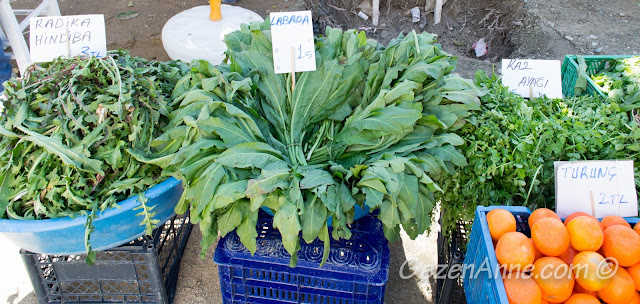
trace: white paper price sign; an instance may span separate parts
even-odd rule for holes
[[[561,69],[561,62],[557,60],[541,60],[519,59],[502,59],[502,83],[509,88],[509,90],[527,98],[539,97],[545,95],[550,98],[562,98]]]
[[[638,216],[637,196],[634,177],[633,160],[610,160],[596,161],[589,161],[555,162],[556,204],[556,212],[562,218],[579,211],[594,215],[599,218],[610,215],[616,215],[624,217],[633,217]]]
[[[270,16],[273,51],[274,69],[276,74],[285,73],[309,71],[315,71],[316,69],[314,40],[313,36],[312,17],[310,11],[298,11],[296,12],[287,12],[271,13]]]
[[[36,62],[48,62],[60,56],[65,56],[69,57],[79,55],[102,57],[106,55],[106,36],[104,15],[77,15],[71,16],[35,17],[30,19],[30,45],[31,61]]]

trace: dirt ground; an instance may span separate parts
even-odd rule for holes
[[[366,21],[357,17],[362,0],[238,0],[237,5],[250,9],[265,17],[273,11],[313,10],[316,33],[321,33],[326,25],[345,29],[356,28],[367,31],[367,35],[385,44],[400,33],[407,33],[412,30],[436,33],[445,50],[459,57],[458,72],[469,78],[479,69],[491,70],[499,71],[499,61],[503,58],[538,58],[562,60],[565,54],[636,54],[640,49],[640,2],[635,0],[448,0],[444,7],[440,24],[433,26],[433,14],[424,10],[425,0],[380,0],[380,25],[373,27],[370,19]],[[162,1],[152,0],[112,0],[108,1],[58,0],[63,15],[102,13],[106,17],[108,49],[125,48],[134,55],[157,60],[169,60],[162,46],[161,29],[170,17],[191,7],[209,4],[203,0]],[[435,237],[430,235],[413,242],[404,237],[396,243],[390,244],[392,261],[385,299],[385,303],[432,303],[432,281],[425,277],[402,280],[398,273],[404,261],[409,260],[414,270],[434,264],[437,259]],[[177,290],[176,303],[221,303],[216,265],[211,261],[211,251],[205,260],[199,258],[201,233],[195,228],[184,256]],[[6,271],[1,279],[0,298],[9,303],[36,303],[34,295],[13,248],[2,247],[2,267],[16,270],[16,277],[9,278]],[[471,47],[481,37],[488,43],[488,53],[477,59]],[[36,0],[18,0],[11,3],[14,9],[35,7]],[[407,11],[415,6],[421,7],[421,21],[413,23]],[[134,18],[122,21],[117,15],[133,11],[140,13]]]

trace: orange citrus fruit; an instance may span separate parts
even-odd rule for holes
[[[536,248],[546,256],[557,256],[566,251],[570,244],[570,239],[568,231],[561,221],[551,217],[546,217],[538,220],[531,229],[531,236]]]
[[[633,299],[634,293],[636,295],[635,284],[630,274],[622,267],[618,267],[616,272],[612,277],[609,283],[602,289],[598,291],[598,296],[608,304],[628,304],[629,301]]]
[[[528,221],[529,227],[532,228],[535,223],[539,220],[543,218],[547,218],[548,217],[557,219],[561,221],[560,217],[553,211],[549,209],[545,208],[541,208],[534,210],[529,216]]]
[[[635,231],[640,234],[640,222],[639,222],[635,224],[633,228],[634,230]]]
[[[564,261],[567,265],[571,265],[572,262],[575,256],[575,255],[579,252],[572,247],[570,245],[567,250],[557,257]]]
[[[507,232],[499,239],[496,248],[496,256],[500,264],[508,271],[514,271],[518,272],[527,270],[528,267],[534,263],[535,254],[533,246],[527,237],[523,234],[519,232]]]
[[[622,225],[631,228],[630,224],[623,218],[619,216],[611,215],[609,216],[605,216],[601,221],[602,224],[605,230],[610,227],[616,225]]]
[[[534,262],[534,267],[531,273],[532,277],[539,287],[542,295],[542,299],[551,303],[559,303],[563,302],[569,298],[573,291],[575,282],[573,276],[570,266],[560,259],[556,257],[543,257]]]
[[[575,218],[566,226],[570,237],[571,246],[578,251],[597,251],[602,246],[604,239],[604,234],[599,225],[598,221],[590,217],[584,216],[579,216]]]
[[[541,304],[541,293],[540,289],[533,279],[527,276],[519,274],[514,275],[510,275],[503,279],[504,284],[508,299],[509,304]]]
[[[629,227],[621,225],[616,225],[608,227],[604,232],[604,242],[602,248],[605,256],[608,257],[615,258],[618,264],[625,267],[632,266],[640,262],[640,235]]]
[[[571,296],[565,303],[566,304],[600,304],[600,301],[595,297],[591,295],[586,294],[576,293]]]
[[[515,218],[509,211],[502,209],[494,209],[489,211],[486,216],[490,233],[493,240],[496,241],[505,233],[510,232],[516,232],[516,222]]]
[[[539,259],[540,258],[544,256],[535,246],[532,239],[530,237],[529,240],[531,243],[534,249],[534,261]]]
[[[611,278],[605,275],[609,274],[613,271],[603,256],[595,252],[589,251],[584,251],[577,254],[574,258],[572,265],[575,281],[583,288],[590,291],[598,291],[604,288],[609,282]]]
[[[632,277],[634,281],[635,285],[635,289],[638,291],[640,291],[640,263],[639,263],[637,264],[636,264],[627,268],[627,270]]]

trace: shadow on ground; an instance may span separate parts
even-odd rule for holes
[[[408,266],[402,267],[407,259],[405,253],[402,239],[400,238],[395,242],[389,243],[390,253],[390,259],[389,278],[386,286],[384,302],[388,304],[410,304],[408,303],[414,304],[431,303],[426,300],[419,288],[417,279],[413,277],[404,280],[400,275],[400,270],[402,269],[405,276],[409,275],[411,271]]]

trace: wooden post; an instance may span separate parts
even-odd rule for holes
[[[436,2],[434,14],[434,25],[437,24],[439,24],[441,20],[442,9],[443,3],[444,0],[436,0]]]
[[[295,88],[295,82],[296,84],[295,75],[295,49],[292,45],[291,50],[291,76],[292,82],[291,91],[293,92]]]
[[[221,10],[221,0],[210,0],[210,6],[211,10],[210,12],[210,16],[209,16],[211,21],[219,21],[222,19]]]
[[[379,22],[379,17],[380,13],[379,8],[379,0],[372,0],[372,24],[375,26],[377,26]]]

